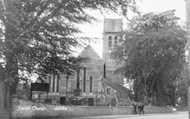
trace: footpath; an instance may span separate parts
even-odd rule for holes
[[[188,115],[187,111],[182,112],[178,111],[180,112],[176,111],[178,112],[168,113],[162,113],[152,114],[138,115],[139,114],[135,115],[113,115],[97,116],[82,117],[78,117],[66,118],[69,119],[149,119],[147,118],[154,119],[188,119]]]

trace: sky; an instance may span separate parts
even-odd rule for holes
[[[175,15],[180,18],[179,22],[182,24],[185,24],[186,18],[185,4],[185,0],[135,0],[137,1],[137,5],[141,13],[143,14],[151,12],[158,13],[164,12],[166,11],[175,9]],[[125,25],[127,21],[125,18],[113,13],[107,14],[100,14],[99,11],[91,11],[90,14],[93,14],[94,17],[98,18],[99,21],[98,22],[94,22],[89,24],[79,25],[79,28],[82,30],[83,34],[81,35],[86,36],[92,38],[96,38],[96,40],[92,40],[90,43],[90,44],[95,50],[99,55],[101,58],[102,56],[102,44],[103,38],[102,40],[103,26],[103,21],[104,17],[107,18],[123,18],[124,23],[124,27],[128,27]],[[135,15],[130,13],[128,15],[129,18],[131,18]],[[81,51],[80,49],[79,52]]]

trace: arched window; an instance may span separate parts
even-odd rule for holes
[[[88,86],[90,86],[89,89],[90,87],[89,92],[92,93],[93,87],[93,78],[92,74],[89,78],[90,85]]]
[[[110,49],[112,46],[112,37],[110,35],[108,39],[108,45]]]

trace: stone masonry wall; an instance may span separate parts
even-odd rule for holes
[[[91,106],[93,107],[87,106],[69,106],[57,105],[53,105],[41,103],[35,103],[30,101],[14,98],[12,104],[12,118],[15,119],[38,119],[36,118],[43,119],[51,119],[52,117],[57,118],[62,118],[60,119],[71,117],[80,117],[89,116],[108,115],[128,115],[133,113],[133,107],[131,106],[114,107],[104,106]],[[145,112],[146,114],[159,113],[171,113],[172,111],[172,109],[164,107],[157,107],[149,106],[145,106]]]

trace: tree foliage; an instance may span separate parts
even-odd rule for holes
[[[24,71],[30,73],[35,72],[41,75],[44,74],[54,74],[72,72],[78,67],[78,63],[81,59],[74,58],[72,54],[75,47],[79,44],[78,40],[75,36],[75,33],[81,32],[76,26],[77,24],[89,22],[96,19],[85,11],[90,10],[95,10],[99,9],[101,10],[108,9],[116,12],[116,11],[120,10],[125,15],[129,9],[136,12],[135,1],[133,0],[111,0],[107,1],[99,0],[0,0],[0,21],[1,25],[0,32],[0,58],[3,59],[1,63],[1,68],[5,75],[7,82],[11,82],[11,94],[14,94],[16,90],[16,87],[20,79],[26,80],[21,77],[19,72]]]
[[[158,15],[151,13],[150,14],[146,14],[142,16],[133,18],[129,25],[129,29],[123,32],[124,39],[121,45],[117,49],[115,53],[117,57],[118,61],[123,63],[119,69],[118,67],[118,71],[124,74],[126,78],[140,81],[144,91],[143,95],[150,98],[154,104],[161,105],[166,105],[171,102],[174,104],[175,90],[176,89],[175,82],[180,75],[183,70],[185,61],[185,48],[187,40],[185,29],[178,25],[176,21],[166,15],[166,16],[162,15]]]
[[[189,73],[190,75],[190,69],[189,65],[186,65],[184,68],[184,69],[181,74],[180,78],[178,78],[178,80],[176,82],[176,103],[180,106],[185,106],[185,108],[188,104],[188,90],[190,82],[190,78]]]

